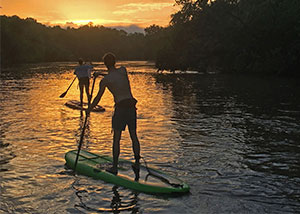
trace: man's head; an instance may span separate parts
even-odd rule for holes
[[[81,66],[83,64],[83,60],[84,59],[80,58],[79,57],[78,62]]]
[[[105,64],[107,68],[109,68],[114,67],[116,62],[116,58],[114,54],[112,53],[106,53],[103,57],[104,64]]]

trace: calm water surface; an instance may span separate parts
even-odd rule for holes
[[[185,74],[157,74],[152,64],[144,62],[120,62],[128,69],[134,95],[138,101],[138,133],[141,143],[141,153],[151,165],[184,179],[191,187],[190,194],[178,197],[156,196],[136,192],[84,176],[74,176],[71,171],[64,166],[64,153],[77,147],[84,118],[79,111],[67,108],[64,104],[68,100],[79,99],[79,92],[76,81],[64,99],[58,97],[67,89],[73,78],[74,63],[55,63],[30,65],[13,68],[1,73],[0,98],[0,213],[234,213],[299,213],[300,207],[300,85],[297,79],[261,77],[244,77],[217,75]],[[111,155],[111,117],[113,113],[113,101],[112,96],[107,90],[100,104],[107,109],[102,113],[91,113],[88,123],[83,148],[93,152]],[[121,157],[133,160],[130,138],[126,130],[121,139]],[[95,92],[97,90],[100,77],[96,82]]]

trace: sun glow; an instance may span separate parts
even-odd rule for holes
[[[22,18],[31,17],[44,24],[53,26],[54,25],[77,27],[91,23],[94,25],[102,25],[106,27],[113,26],[121,26],[136,25],[140,27],[146,27],[153,24],[164,26],[168,25],[170,19],[170,15],[178,10],[178,8],[174,6],[174,0],[145,0],[142,2],[135,0],[113,1],[95,0],[88,0],[90,1],[80,0],[71,1],[67,0],[54,0],[50,1],[30,0],[23,1],[17,0],[2,0],[0,6],[2,7],[0,10],[1,14],[9,16],[16,15]]]
[[[83,25],[91,23],[95,23],[94,22],[93,20],[76,20],[72,21],[68,21],[71,22],[75,24]]]
[[[139,23],[137,22],[133,22],[127,19],[126,20],[122,20],[122,22],[121,22],[118,20],[114,20],[98,19],[94,19],[78,20],[74,19],[76,20],[61,20],[53,22],[48,22],[45,24],[52,26],[58,25],[64,27],[72,27],[76,28],[84,25],[101,26],[129,26],[134,24],[139,25]]]

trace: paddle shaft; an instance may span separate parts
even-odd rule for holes
[[[78,148],[78,149],[77,153],[74,167],[74,171],[76,171],[76,167],[77,165],[80,152],[83,140],[86,127],[87,121],[89,114],[86,114],[85,120],[83,126],[81,134],[79,143]],[[90,96],[92,100],[92,95],[95,83],[96,78],[94,78],[93,81],[92,89],[91,94],[91,96]],[[89,104],[90,106],[90,103]]]
[[[66,95],[68,91],[76,79],[78,77],[75,77],[65,92],[59,96],[62,98]]]
[[[86,128],[87,118],[88,120],[88,115],[86,115],[84,123],[81,134],[79,143],[78,148],[78,149],[75,162],[74,171],[76,171],[76,167],[78,162],[79,155],[81,148],[83,140],[84,134]]]
[[[88,104],[88,108],[89,107],[91,103],[90,102],[92,101],[92,97],[95,83],[96,77],[94,77],[92,87],[90,98],[89,102],[90,101]]]

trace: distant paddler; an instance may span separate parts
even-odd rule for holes
[[[85,88],[85,90],[88,102],[89,105],[91,101],[91,96],[89,91],[89,87],[90,83],[91,73],[94,67],[91,63],[89,65],[85,63],[84,65],[83,60],[84,59],[80,58],[78,60],[79,66],[76,67],[74,73],[77,77],[79,81],[80,95],[80,102],[81,108],[83,105],[83,92]]]

